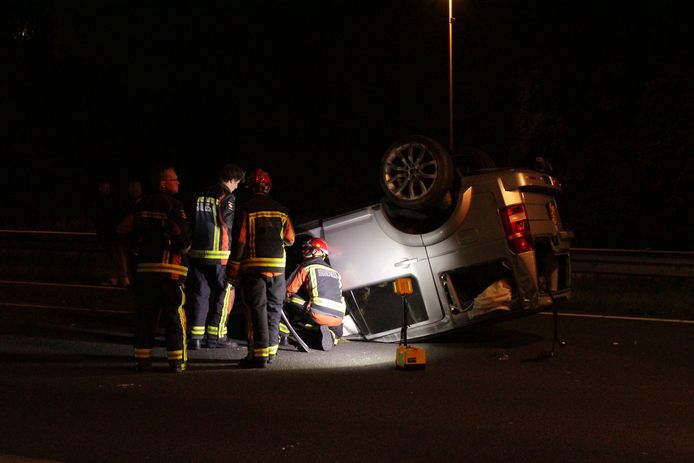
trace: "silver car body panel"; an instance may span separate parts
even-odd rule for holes
[[[379,203],[353,212],[297,227],[300,232],[324,238],[329,244],[331,265],[341,273],[345,295],[351,290],[389,282],[401,277],[413,277],[418,285],[426,312],[426,318],[408,326],[408,339],[415,339],[435,336],[474,322],[464,307],[457,307],[458,301],[450,273],[489,266],[508,272],[513,287],[515,311],[531,311],[545,307],[559,297],[568,297],[570,293],[568,252],[571,234],[562,230],[556,210],[555,196],[560,192],[560,185],[553,177],[530,170],[507,169],[490,171],[468,176],[461,176],[455,208],[445,222],[434,230],[421,234],[403,232],[394,226]],[[509,247],[499,211],[504,207],[521,203],[525,205],[535,247],[532,251],[514,254]],[[400,326],[394,326],[384,331],[360,334],[363,339],[391,342],[400,340]],[[389,311],[402,318],[402,304],[391,303],[375,310]]]

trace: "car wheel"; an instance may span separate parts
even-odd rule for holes
[[[437,205],[451,186],[454,174],[454,167],[450,156],[446,149],[435,140],[422,136],[410,136],[398,141],[389,147],[381,160],[380,169],[380,185],[388,201],[399,207],[417,209],[424,209]]]

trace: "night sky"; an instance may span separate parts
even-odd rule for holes
[[[177,167],[184,197],[212,180],[219,165],[233,161],[245,168],[264,167],[274,177],[274,196],[287,204],[298,221],[339,213],[380,200],[376,179],[379,157],[397,137],[424,133],[446,144],[448,135],[448,2],[443,0],[146,2],[138,1],[12,1],[3,2],[1,48],[4,71],[0,81],[2,129],[2,192],[4,226],[50,226],[79,218],[99,176],[110,176],[119,188],[131,177],[143,177],[151,166],[164,161]],[[501,165],[529,166],[537,155],[549,160],[566,189],[559,206],[565,223],[577,233],[577,246],[692,249],[691,224],[694,136],[694,55],[685,2],[454,0],[455,145],[482,147]]]

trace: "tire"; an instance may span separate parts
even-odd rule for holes
[[[399,207],[419,210],[426,209],[436,206],[451,186],[454,175],[454,168],[452,160],[448,152],[441,144],[434,140],[424,136],[415,135],[404,138],[391,145],[381,159],[379,177],[379,183],[388,201]]]

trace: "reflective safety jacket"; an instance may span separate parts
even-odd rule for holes
[[[303,261],[292,274],[287,281],[287,300],[304,307],[312,316],[318,324],[330,326],[337,326],[341,324],[345,314],[346,306],[342,293],[341,277],[338,271],[329,266],[322,258],[318,257]]]
[[[138,274],[158,275],[164,278],[176,280],[182,284],[185,280],[188,270],[188,256],[190,249],[190,228],[183,204],[169,193],[162,191],[143,197],[135,207],[132,239],[132,248],[135,254],[137,263],[136,270]]]
[[[235,210],[235,195],[224,185],[219,183],[210,187],[197,197],[193,220],[193,229],[192,248],[190,256],[192,263],[211,265],[226,265],[230,254],[231,236]]]
[[[284,247],[293,244],[295,237],[293,227],[286,208],[281,204],[265,195],[258,194],[239,207],[239,222],[233,245],[231,268],[231,276],[235,276],[240,265],[241,272],[280,274],[285,272],[286,256]]]

